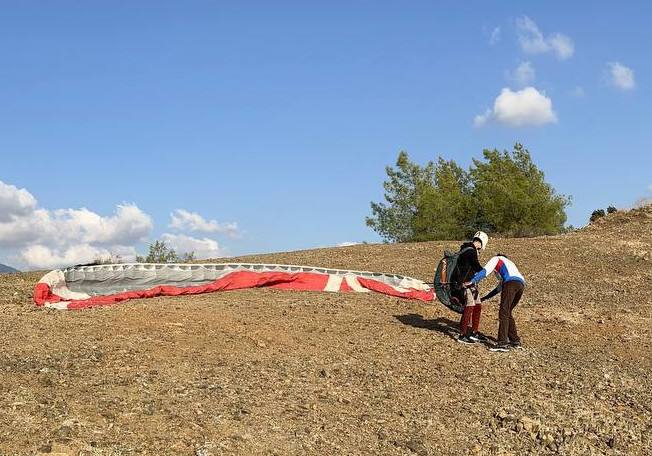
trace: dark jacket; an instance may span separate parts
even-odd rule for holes
[[[479,261],[478,254],[473,242],[465,242],[460,247],[460,251],[467,249],[458,258],[456,269],[452,276],[453,288],[460,288],[463,283],[471,280],[476,273],[483,269],[483,268]],[[470,250],[466,248],[471,247]]]

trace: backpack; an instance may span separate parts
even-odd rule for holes
[[[460,255],[465,252],[474,248],[472,247],[467,247],[457,252],[444,251],[444,257],[440,260],[436,269],[433,282],[436,295],[439,301],[451,310],[461,314],[464,308],[464,304],[458,297],[454,296],[452,292],[461,290],[461,284],[455,283],[451,281],[454,272]]]

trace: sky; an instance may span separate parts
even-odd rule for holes
[[[524,144],[557,192],[572,196],[567,223],[582,227],[595,208],[628,208],[652,196],[651,61],[648,48],[652,38],[650,2],[411,1],[250,2],[204,1],[3,1],[0,26],[0,262],[24,269],[60,267],[111,254],[127,259],[146,252],[148,243],[160,238],[180,252],[192,250],[204,258],[382,241],[365,223],[372,201],[382,201],[386,165],[393,165],[401,149],[420,164],[441,156],[466,167],[487,148],[510,149],[516,141]]]

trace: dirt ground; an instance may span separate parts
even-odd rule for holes
[[[41,273],[0,275],[0,454],[161,455],[275,454],[500,455],[651,455],[652,450],[652,208],[613,214],[584,230],[561,236],[526,239],[493,239],[481,262],[498,250],[513,257],[529,283],[515,314],[526,350],[503,354],[490,352],[482,345],[464,346],[454,340],[457,316],[440,305],[400,300],[376,294],[340,294],[254,290],[131,301],[109,308],[64,312],[35,308],[30,294]],[[429,281],[443,248],[456,248],[457,241],[392,245],[366,245],[247,257],[243,260],[374,270],[411,275]],[[484,306],[481,331],[496,336],[497,302]],[[494,284],[491,278],[482,284],[485,292]]]

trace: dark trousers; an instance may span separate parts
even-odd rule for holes
[[[510,281],[503,284],[501,296],[499,315],[498,344],[504,344],[520,342],[515,321],[512,315],[513,310],[520,300],[524,290],[524,286],[521,282],[515,281]]]

